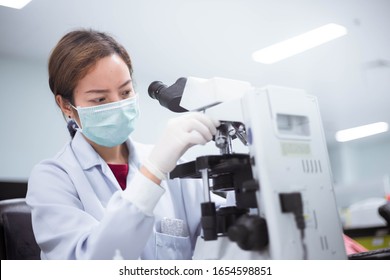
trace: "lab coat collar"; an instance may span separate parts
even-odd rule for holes
[[[75,155],[84,171],[85,170],[98,165],[102,165],[104,170],[106,165],[104,161],[100,156],[86,140],[81,132],[77,131],[72,141],[71,145]],[[126,142],[129,152],[129,163],[131,162],[139,168],[140,162],[139,158],[136,152],[135,145],[131,139],[129,138]]]
[[[75,156],[79,162],[84,171],[94,166],[101,164],[102,159],[101,158],[93,148],[86,140],[82,134],[81,132],[77,131],[72,140],[71,145],[74,152]]]

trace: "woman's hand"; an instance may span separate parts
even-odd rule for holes
[[[191,147],[195,145],[201,144],[203,145],[210,141],[216,133],[220,122],[215,120],[200,112],[192,112],[170,120],[169,121],[162,135],[150,154],[148,158],[143,164],[147,171],[154,175],[157,179],[161,180],[165,178],[167,173],[168,173],[174,169],[179,158]]]

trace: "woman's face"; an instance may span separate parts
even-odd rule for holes
[[[118,101],[128,98],[135,95],[129,70],[126,64],[117,54],[113,54],[113,55],[102,58],[96,64],[87,74],[87,75],[78,82],[74,91],[74,107],[86,107],[95,106]]]

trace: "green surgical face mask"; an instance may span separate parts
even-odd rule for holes
[[[113,147],[121,144],[125,142],[134,129],[135,121],[139,114],[138,95],[119,101],[91,107],[75,107],[71,105],[78,113],[81,124],[78,129],[87,138],[99,145],[107,147]]]

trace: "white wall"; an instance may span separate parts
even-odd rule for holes
[[[387,136],[379,135],[371,138],[364,139],[343,143],[330,147],[329,150],[332,170],[335,183],[335,190],[338,203],[340,207],[346,207],[353,203],[374,197],[384,198],[385,192],[385,188],[389,186],[390,163],[390,141]]]
[[[349,185],[358,182],[375,180],[384,176],[390,173],[390,141],[388,137],[374,136],[376,139],[371,139],[366,141],[363,139],[339,144],[339,145],[330,147],[329,151],[334,178],[336,184],[345,185]]]
[[[56,107],[53,97],[47,85],[47,79],[45,63],[28,62],[12,59],[0,58],[0,149],[1,153],[0,162],[0,180],[6,180],[25,181],[28,177],[32,166],[42,159],[51,156],[64,144],[68,137],[66,130],[63,128],[64,122],[61,113]]]

